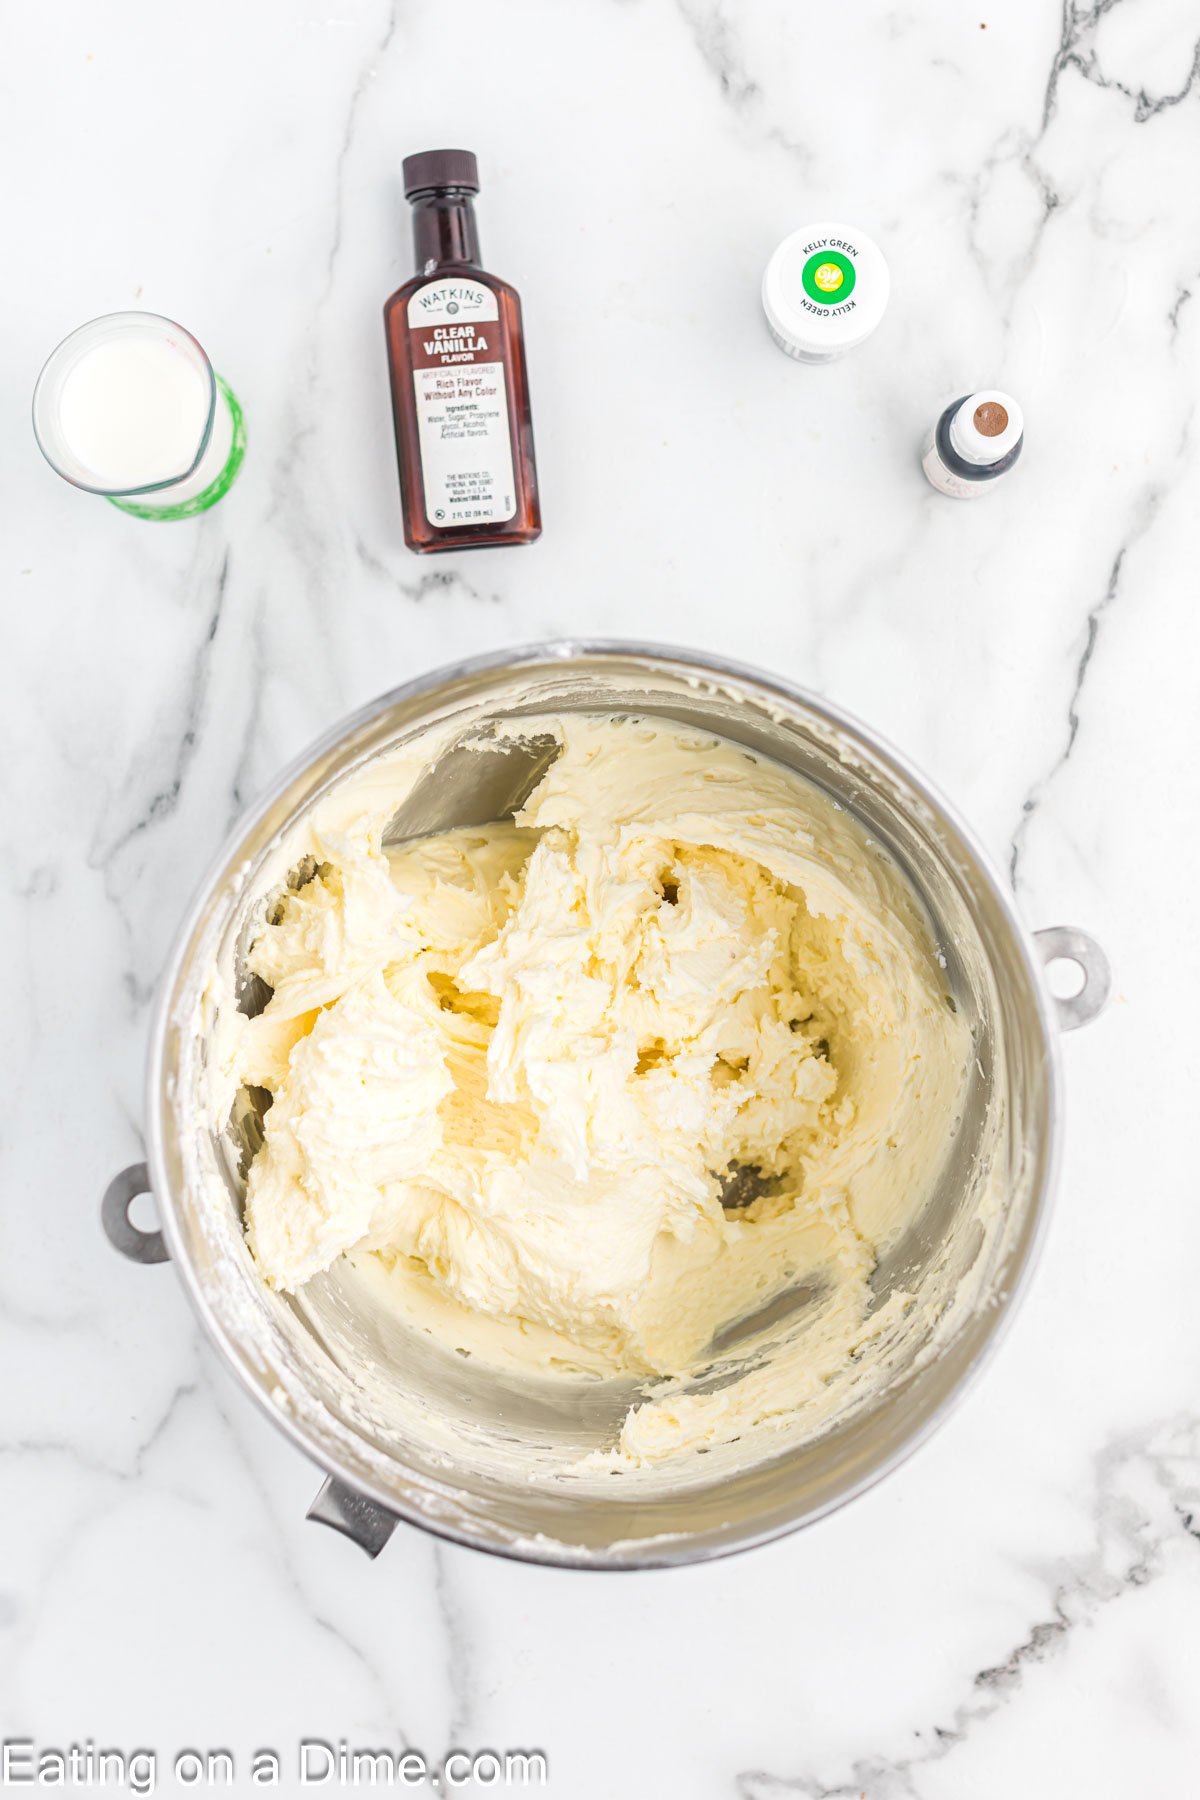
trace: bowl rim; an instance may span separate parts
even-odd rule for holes
[[[733,658],[644,640],[572,637],[536,641],[441,664],[376,697],[345,716],[292,758],[232,824],[209,862],[177,929],[159,977],[148,1039],[145,1078],[145,1148],[160,1224],[172,1264],[211,1343],[239,1384],[276,1428],[333,1480],[364,1496],[393,1517],[447,1541],[519,1562],[553,1567],[617,1572],[685,1566],[716,1560],[773,1542],[814,1523],[864,1494],[902,1465],[943,1425],[974,1386],[1008,1333],[1043,1250],[1060,1170],[1062,1141],[1060,1044],[1051,996],[1032,939],[994,860],[953,803],[888,740],[849,711],[802,686]],[[270,1394],[253,1376],[234,1336],[216,1315],[184,1246],[166,1159],[166,1058],[175,994],[188,952],[238,847],[298,780],[325,754],[390,710],[473,677],[562,666],[591,659],[656,664],[669,674],[737,682],[809,713],[826,726],[856,741],[922,800],[955,836],[989,892],[1026,972],[1041,1038],[1046,1128],[1039,1180],[1030,1196],[1030,1226],[1023,1254],[990,1316],[987,1332],[952,1387],[880,1462],[808,1511],[726,1540],[694,1542],[683,1534],[641,1539],[619,1538],[600,1550],[543,1536],[506,1543],[428,1515],[344,1466],[307,1425],[274,1404]],[[414,1486],[437,1491],[429,1478],[409,1472]]]

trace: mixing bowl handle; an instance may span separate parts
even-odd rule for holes
[[[1111,969],[1107,955],[1097,941],[1080,929],[1069,927],[1054,927],[1037,931],[1033,934],[1036,947],[1044,965],[1059,961],[1071,961],[1082,973],[1082,984],[1077,992],[1067,997],[1052,996],[1061,1030],[1073,1030],[1094,1021],[1107,1003],[1112,985]]]
[[[374,1560],[389,1539],[399,1521],[396,1516],[379,1505],[331,1476],[324,1483],[308,1509],[307,1518],[324,1524],[340,1532],[355,1542]]]
[[[161,1230],[142,1230],[129,1219],[129,1209],[134,1199],[143,1194],[153,1194],[148,1168],[143,1162],[126,1167],[110,1183],[103,1196],[101,1214],[103,1228],[112,1246],[129,1260],[144,1264],[155,1264],[168,1260],[169,1254]]]

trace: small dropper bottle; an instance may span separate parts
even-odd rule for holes
[[[954,498],[971,499],[987,492],[1014,466],[1023,449],[1023,415],[1015,399],[999,390],[984,390],[959,398],[944,410],[922,447],[922,467],[929,481],[940,492]]]

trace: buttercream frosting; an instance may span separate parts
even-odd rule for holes
[[[553,1369],[662,1379],[630,1413],[611,1458],[635,1465],[672,1457],[801,1407],[887,1322],[872,1307],[871,1278],[880,1258],[921,1214],[944,1160],[970,1049],[924,917],[903,874],[852,816],[793,772],[734,744],[663,721],[574,714],[522,724],[559,742],[559,753],[514,821],[384,846],[393,804],[378,776],[355,805],[312,818],[303,866],[277,894],[247,959],[271,997],[227,1045],[229,1083],[269,1094],[263,1144],[247,1171],[246,1231],[258,1267],[269,1284],[290,1293],[346,1256],[377,1297],[449,1338],[471,1329],[472,1352]],[[751,1344],[788,1307],[812,1317],[787,1356],[711,1393],[685,1391],[687,1377],[733,1342]]]

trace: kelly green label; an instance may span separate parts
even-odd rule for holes
[[[844,302],[852,292],[856,282],[856,272],[852,262],[838,251],[824,250],[815,253],[805,262],[802,274],[803,287],[810,298],[820,304],[833,306]]]

